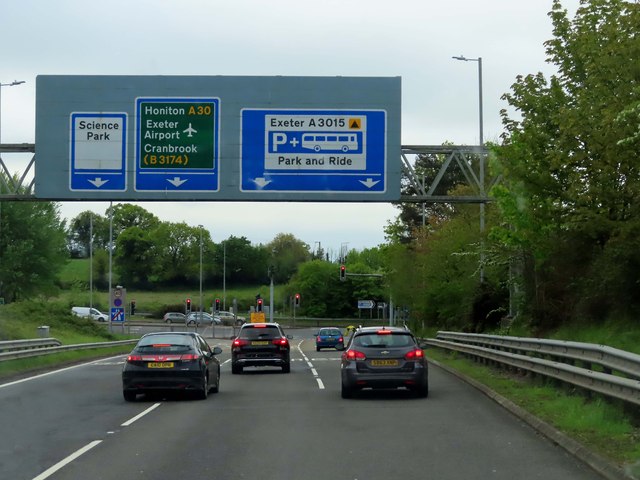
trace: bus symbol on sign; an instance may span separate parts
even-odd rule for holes
[[[302,135],[302,148],[309,149],[318,152],[332,153],[338,151],[346,152],[358,150],[359,144],[357,135],[353,133],[344,134],[338,133],[324,133],[320,134],[316,133],[308,133]]]

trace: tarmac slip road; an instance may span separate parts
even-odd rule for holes
[[[267,480],[369,480],[417,478],[440,480],[481,479],[510,480],[516,479],[593,480],[602,478],[467,384],[435,367],[430,368],[430,396],[421,400],[404,391],[363,392],[349,401],[340,398],[340,353],[329,349],[317,353],[310,332],[297,332],[292,344],[291,374],[282,374],[279,368],[248,368],[242,375],[231,375],[229,341],[211,341],[223,347],[221,390],[204,401],[186,397],[144,398],[129,404],[122,399],[120,376],[123,357],[99,361],[16,383],[0,385],[0,423],[4,437],[0,449],[0,478],[16,480],[106,480],[200,478],[220,480],[256,479]]]

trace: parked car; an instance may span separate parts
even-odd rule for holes
[[[428,367],[422,347],[410,331],[404,327],[364,327],[356,330],[351,337],[346,349],[342,355],[341,366],[341,394],[343,398],[350,398],[356,390],[367,388],[399,388],[403,387],[414,391],[418,397],[428,397]]]
[[[316,350],[319,351],[323,348],[334,348],[337,350],[342,350],[344,347],[344,338],[339,328],[335,327],[323,327],[316,333],[315,338],[316,346]]]
[[[194,332],[159,332],[143,335],[128,357],[122,371],[122,380],[123,396],[126,401],[135,401],[137,394],[161,391],[175,391],[196,392],[201,399],[206,399],[209,392],[218,393],[220,385],[220,361],[214,356],[223,352],[220,347],[211,348],[202,336]]]
[[[90,318],[97,321],[101,322],[105,322],[109,321],[109,315],[101,312],[95,308],[87,307],[72,307],[72,313],[80,317],[86,318]]]
[[[237,336],[232,342],[231,368],[233,374],[240,374],[245,367],[260,366],[272,366],[281,367],[283,373],[290,373],[290,345],[288,340],[294,337],[286,334],[280,325],[276,323],[245,323],[241,327]]]
[[[215,311],[213,317],[220,319],[221,323],[227,325],[242,325],[246,321],[245,317],[238,316],[231,312],[227,311]]]
[[[222,324],[221,320],[215,318],[210,314],[206,312],[190,312],[186,317],[186,324],[189,325],[194,324],[198,325],[202,324],[207,325],[211,325],[215,324],[218,325]]]
[[[163,317],[163,322],[168,323],[185,323],[186,319],[186,315],[182,313],[178,312],[167,312]]]

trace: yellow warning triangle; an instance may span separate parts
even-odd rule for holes
[[[350,119],[349,120],[349,128],[352,129],[361,129],[361,119],[359,118],[352,118]]]

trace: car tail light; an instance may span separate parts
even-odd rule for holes
[[[338,340],[338,343],[344,343],[343,337],[341,335]]]
[[[366,358],[365,354],[359,351],[355,350],[348,350],[342,355],[343,359],[353,361],[353,360],[357,361],[361,361],[366,360]]]
[[[320,336],[317,336],[316,339],[317,342],[321,342],[322,340]]]
[[[199,354],[183,354],[180,358],[180,360],[185,362],[192,361],[197,361],[201,358]]]
[[[248,345],[249,342],[246,340],[236,338],[233,342],[232,344],[232,348],[239,348],[245,345]]]
[[[140,355],[129,355],[127,358],[127,362],[129,363],[138,361],[142,361],[142,356]]]
[[[272,342],[273,344],[279,346],[288,346],[289,344],[287,339],[282,337],[272,340]]]
[[[389,330],[381,329],[383,330],[379,330],[375,333],[377,333],[377,335],[390,335],[392,332]]]
[[[415,349],[407,353],[404,358],[409,361],[418,360],[424,358],[424,354],[423,350],[419,349]]]

